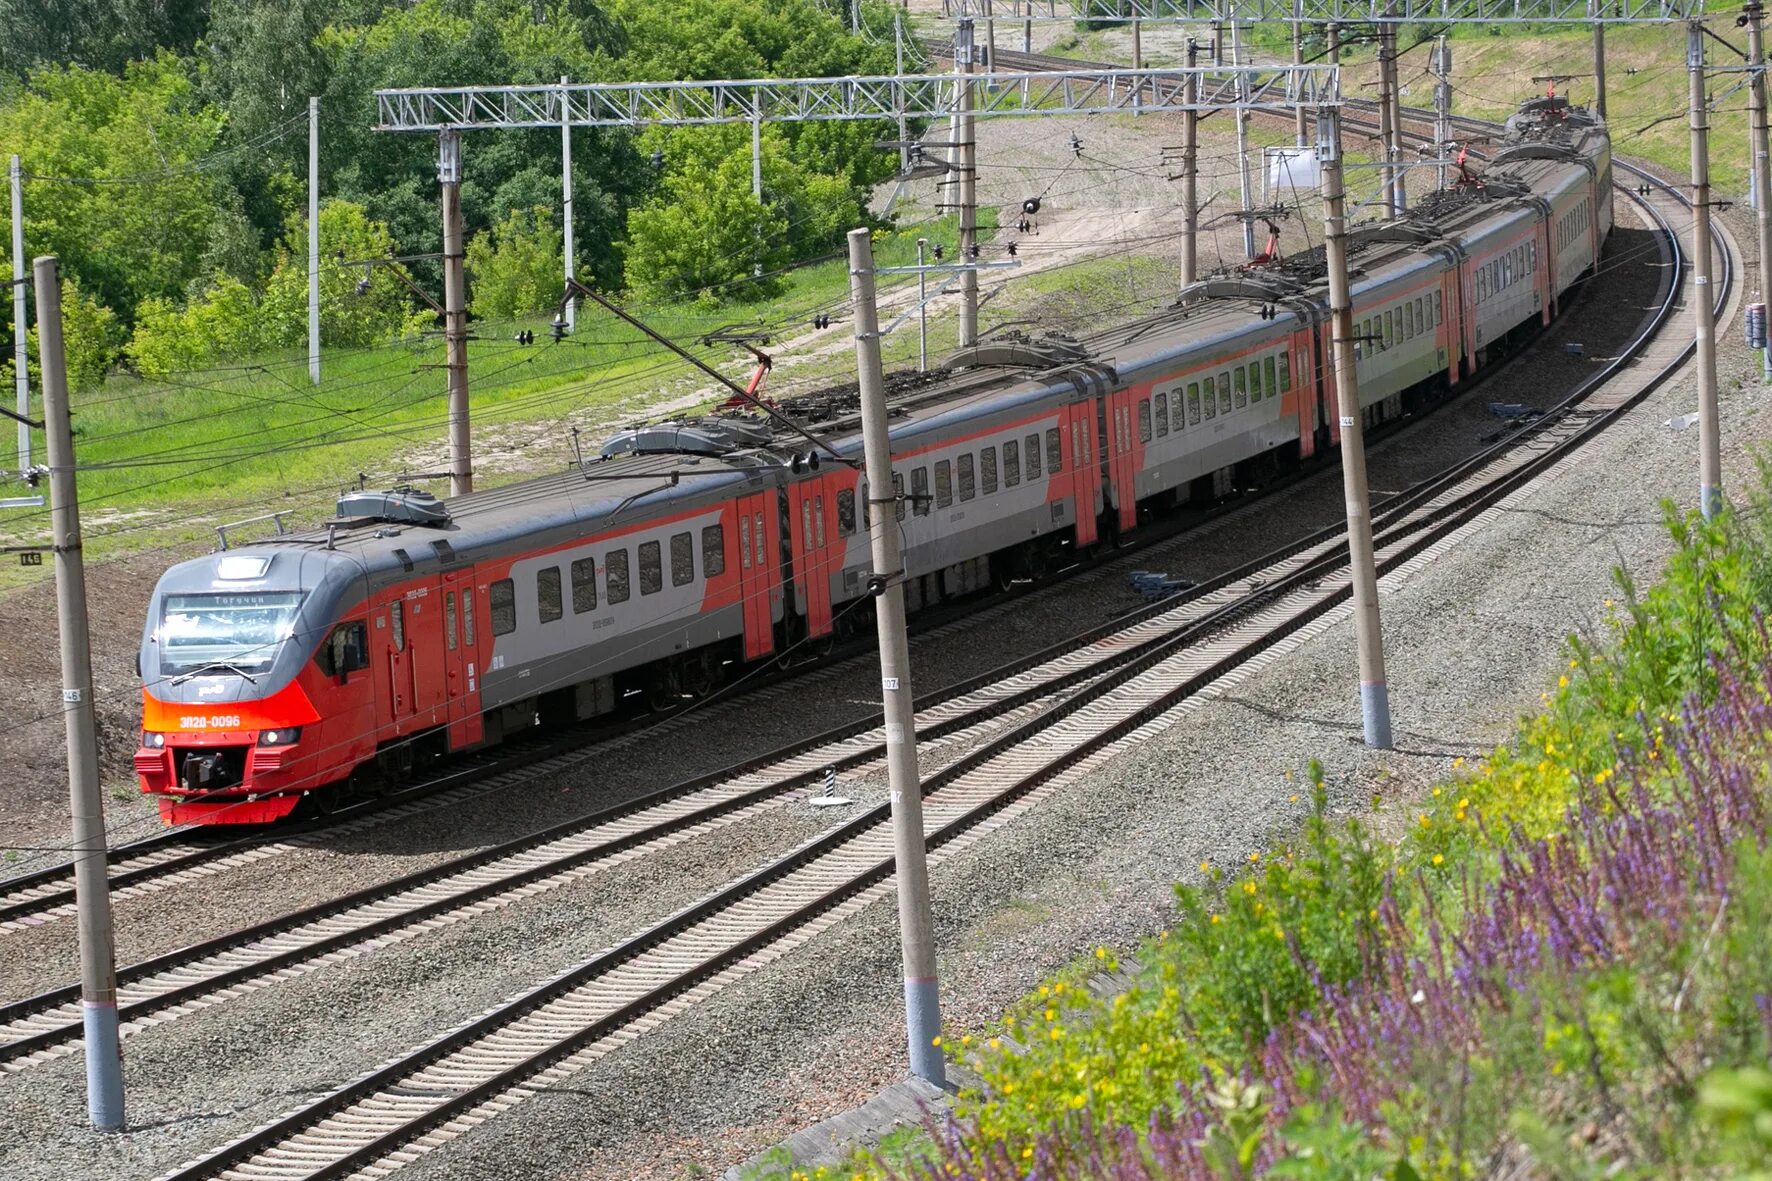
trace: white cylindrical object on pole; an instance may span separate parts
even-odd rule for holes
[[[311,97],[309,101],[308,202],[308,321],[310,381],[317,386],[320,382],[320,348],[319,221],[319,151],[318,144],[319,122],[319,97]]]
[[[575,277],[574,253],[575,249],[572,169],[570,104],[568,88],[569,76],[561,75],[561,123],[563,214],[563,269],[568,291],[564,312],[567,331],[574,331],[576,327],[576,311],[579,297],[570,289]]]
[[[125,1118],[105,822],[99,776],[87,605],[56,258],[47,255],[34,261],[34,281],[39,320],[39,358],[41,366],[62,678],[61,696],[66,730],[72,822],[72,840],[82,985],[82,1002],[89,1117],[95,1129],[121,1131]]]
[[[927,239],[920,237],[917,241],[918,282],[919,350],[918,372],[927,371],[927,274],[922,268],[926,265],[925,255]]]
[[[11,155],[9,172],[10,184],[12,255],[14,348],[16,409],[21,418],[30,419],[30,403],[28,361],[28,332],[22,198],[22,172],[20,156]],[[17,425],[17,462],[19,473],[27,472],[31,465],[31,439],[29,426],[20,421]]]
[[[892,469],[889,424],[879,339],[871,232],[857,228],[848,237],[851,289],[865,459],[865,485],[874,576],[882,585],[875,599],[894,837],[896,879],[902,950],[909,1058],[912,1073],[939,1087],[945,1082],[945,1061],[939,1042],[941,1026],[936,963],[904,601],[905,588],[896,492]]]
[[[1346,512],[1363,730],[1366,743],[1373,748],[1390,749],[1392,742],[1363,441],[1362,415],[1353,347],[1355,330],[1347,265],[1346,230],[1339,118],[1334,108],[1323,108],[1318,115],[1318,154],[1323,166],[1325,214],[1325,260],[1328,278],[1334,372]]]

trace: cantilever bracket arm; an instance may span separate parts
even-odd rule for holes
[[[32,429],[45,429],[46,425],[44,421],[31,419],[0,406],[0,414]]]
[[[834,461],[858,469],[862,461],[839,454],[828,443],[686,350],[576,279],[568,278],[556,315],[557,322],[563,322],[566,304],[575,293],[592,301],[676,354],[729,389],[736,395],[828,454]],[[766,360],[760,352],[758,358]]]
[[[392,258],[366,258],[357,260],[340,260],[337,265],[342,268],[354,266],[381,266],[390,270],[425,304],[439,317],[446,317],[447,313],[443,306],[417,284],[400,260]]]

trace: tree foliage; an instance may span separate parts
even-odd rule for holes
[[[466,249],[466,262],[473,317],[487,319],[512,319],[557,304],[563,288],[562,235],[547,206],[537,206],[527,211],[512,210],[499,226],[475,236]]]
[[[109,311],[102,336],[149,373],[259,349],[294,347],[305,334],[306,98],[321,98],[319,186],[329,199],[321,237],[359,255],[419,256],[411,268],[419,285],[440,293],[439,220],[434,137],[377,133],[374,90],[410,86],[859,74],[891,70],[891,44],[850,36],[841,16],[812,0],[169,0],[0,0],[0,155],[17,150],[26,169],[26,250],[57,253],[90,308]],[[749,277],[840,246],[841,232],[864,219],[866,192],[895,166],[872,142],[893,132],[887,126],[832,123],[767,127],[762,201],[752,197],[747,128],[573,130],[575,272],[588,283],[650,296],[747,297],[769,290]],[[476,315],[516,315],[557,299],[561,208],[558,129],[477,132],[464,140],[463,226],[474,249]],[[368,299],[351,296],[357,277],[327,271],[322,334],[329,343],[356,344],[400,330],[418,305],[388,276],[373,277]]]

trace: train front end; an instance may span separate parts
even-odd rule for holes
[[[306,796],[349,771],[326,747],[322,712],[331,686],[312,658],[345,589],[361,572],[337,553],[279,546],[218,553],[174,566],[161,579],[151,599],[138,664],[143,683],[142,728],[134,763],[143,793],[156,797],[166,824],[262,824],[290,815]]]

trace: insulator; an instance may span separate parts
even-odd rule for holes
[[[1762,302],[1748,304],[1744,321],[1747,347],[1752,350],[1765,350],[1768,345],[1767,305]]]

